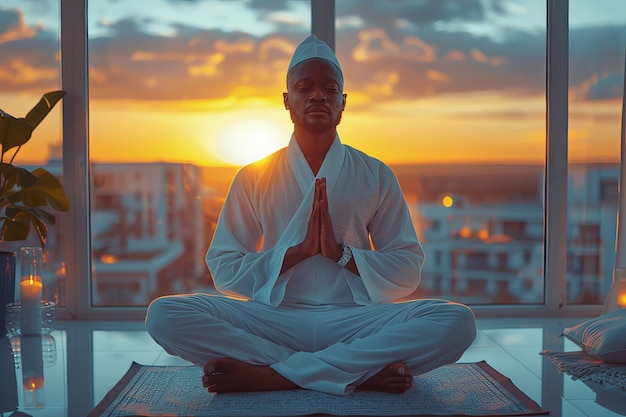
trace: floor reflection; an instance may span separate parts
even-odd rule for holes
[[[598,384],[591,382],[584,382],[596,395],[595,401],[599,406],[616,414],[617,415],[626,416],[626,395],[622,392],[608,391]]]
[[[187,363],[164,352],[146,333],[142,322],[108,322],[60,321],[52,333],[37,337],[3,337],[0,341],[0,416],[21,416],[82,417],[87,415],[125,373],[133,361],[144,365],[183,365]],[[550,417],[603,417],[626,416],[626,393],[607,391],[595,384],[580,382],[558,373],[552,361],[538,354],[543,350],[566,351],[579,350],[574,344],[559,336],[564,329],[584,320],[578,319],[479,319],[478,338],[458,362],[477,362],[483,360],[507,377],[528,396],[550,412]]]

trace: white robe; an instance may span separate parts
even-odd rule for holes
[[[326,177],[330,213],[337,240],[351,246],[360,277],[319,254],[279,274],[287,248],[303,242],[312,207],[315,178],[296,141],[292,136],[289,146],[261,161],[243,168],[236,175],[223,207],[213,241],[206,258],[217,289],[223,293],[251,300],[243,301],[228,297],[199,294],[163,297],[156,300],[149,307],[146,323],[149,333],[168,352],[200,365],[214,358],[226,357],[258,365],[267,365],[300,387],[336,394],[347,394],[387,365],[400,361],[408,365],[413,376],[457,360],[474,339],[476,332],[474,316],[466,306],[441,300],[420,300],[402,303],[391,303],[412,293],[418,285],[424,254],[414,230],[406,204],[395,176],[386,165],[340,142],[336,137],[318,173],[318,177]]]
[[[392,171],[381,162],[351,147],[341,144],[337,136],[326,156],[317,176],[326,178],[330,213],[337,241],[347,243],[352,250],[360,277],[320,255],[310,258],[279,275],[287,248],[300,244],[304,238],[312,208],[315,178],[296,140],[293,136],[288,146],[260,162],[243,168],[235,178],[223,207],[213,242],[207,254],[207,261],[218,290],[274,306],[283,302],[322,305],[352,304],[365,305],[396,300],[409,295],[417,288],[424,259],[424,253],[416,235],[402,192]]]

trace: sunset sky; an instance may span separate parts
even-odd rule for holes
[[[543,163],[545,156],[545,0],[436,0],[432,1],[336,0],[337,53],[345,74],[348,103],[339,131],[343,141],[390,163]],[[286,68],[295,46],[310,33],[309,1],[89,0],[90,150],[93,161],[182,161],[205,165],[240,165],[288,144],[292,124],[282,105]],[[622,0],[570,0],[570,156],[572,160],[614,161],[618,159],[625,41],[626,3]],[[58,56],[59,0],[2,0],[0,6],[0,109],[16,116],[24,116],[44,92],[60,88]],[[42,163],[48,157],[48,143],[60,143],[60,112],[58,108],[40,127],[18,157],[24,162]]]

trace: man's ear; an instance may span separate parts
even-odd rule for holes
[[[342,110],[345,110],[345,108],[347,100],[347,95],[345,92],[343,95],[343,101]]]
[[[283,92],[283,98],[284,106],[286,110],[289,110],[288,94],[287,92]]]

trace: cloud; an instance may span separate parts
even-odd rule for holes
[[[365,6],[362,0],[344,0],[336,2],[336,16],[357,16],[364,21],[365,26],[378,26],[391,27],[400,15],[405,20],[416,24],[420,24],[459,19],[467,21],[481,21],[486,17],[485,4],[479,0],[450,0],[446,1],[436,0],[425,0],[417,2],[398,2],[386,0],[370,1]]]
[[[577,100],[603,100],[620,98],[623,93],[624,71],[624,28],[616,26],[585,28],[570,32],[570,70],[569,79],[573,98]]]
[[[142,100],[223,99],[244,90],[249,96],[254,89],[259,97],[274,96],[278,98],[284,87],[284,72],[297,42],[285,36],[270,36],[257,38],[242,32],[225,32],[217,30],[207,30],[178,24],[174,26],[175,36],[162,36],[143,32],[139,23],[135,21],[121,21],[110,25],[111,35],[90,40],[90,74],[93,70],[96,76],[90,77],[92,98],[126,98]]]
[[[249,0],[247,4],[248,8],[260,10],[268,12],[280,11],[288,9],[290,0]]]
[[[9,92],[13,91],[36,90],[38,94],[43,90],[58,88],[60,74],[58,58],[59,42],[55,34],[45,28],[42,23],[35,26],[28,26],[23,12],[18,9],[4,9],[0,8],[0,67],[0,91]]]
[[[21,60],[16,60],[9,62],[0,69],[0,82],[5,82],[16,87],[28,86],[35,83],[44,82],[52,80],[53,82],[58,80],[58,68],[35,67]]]
[[[378,74],[397,73],[398,79],[393,92],[384,99],[418,99],[438,94],[489,91],[517,91],[526,94],[545,94],[545,35],[510,31],[508,43],[496,42],[489,37],[460,33],[442,32],[429,27],[421,27],[402,34],[396,31],[394,35],[382,28],[367,32],[354,29],[346,29],[337,34],[343,40],[338,46],[339,56],[346,75],[346,85],[349,90],[364,90],[378,79]]]
[[[573,100],[578,101],[599,101],[606,100],[621,99],[624,91],[624,74],[602,72],[601,74],[594,74],[589,78],[578,85],[570,89],[570,95]]]
[[[429,80],[435,81],[446,82],[450,81],[450,77],[443,73],[438,71],[433,70],[429,70],[426,74],[426,78]]]
[[[22,10],[14,10],[2,9],[0,6],[0,44],[19,40],[32,38],[43,29],[42,25],[31,27],[27,26]]]
[[[362,1],[344,0],[336,3],[338,20],[345,23],[337,27],[337,50],[346,78],[347,93],[366,93],[369,101],[414,100],[439,94],[494,91],[524,95],[545,95],[545,33],[506,26],[498,27],[498,38],[463,30],[441,30],[433,23],[443,21],[483,22],[489,13],[504,16],[524,13],[516,2],[505,3],[474,0],[405,2],[399,3],[386,0],[371,0],[365,8]],[[231,32],[180,24],[168,24],[169,33],[155,33],[145,28],[155,22],[135,16],[112,22],[100,22],[106,34],[89,40],[90,94],[92,98],[175,101],[187,99],[220,100],[236,95],[278,98],[284,89],[285,73],[292,52],[304,36],[291,28],[286,27],[267,36],[258,36],[247,32],[245,27]],[[41,27],[28,27],[21,11],[0,9],[0,38],[10,39],[0,44],[0,91],[42,90],[59,84],[53,73],[58,71],[58,34]],[[623,70],[624,53],[622,44],[614,40],[623,38],[623,27],[606,25],[571,30],[570,83],[578,100],[615,99],[621,95],[619,75]],[[249,1],[250,6],[266,14],[289,8],[288,1]]]

